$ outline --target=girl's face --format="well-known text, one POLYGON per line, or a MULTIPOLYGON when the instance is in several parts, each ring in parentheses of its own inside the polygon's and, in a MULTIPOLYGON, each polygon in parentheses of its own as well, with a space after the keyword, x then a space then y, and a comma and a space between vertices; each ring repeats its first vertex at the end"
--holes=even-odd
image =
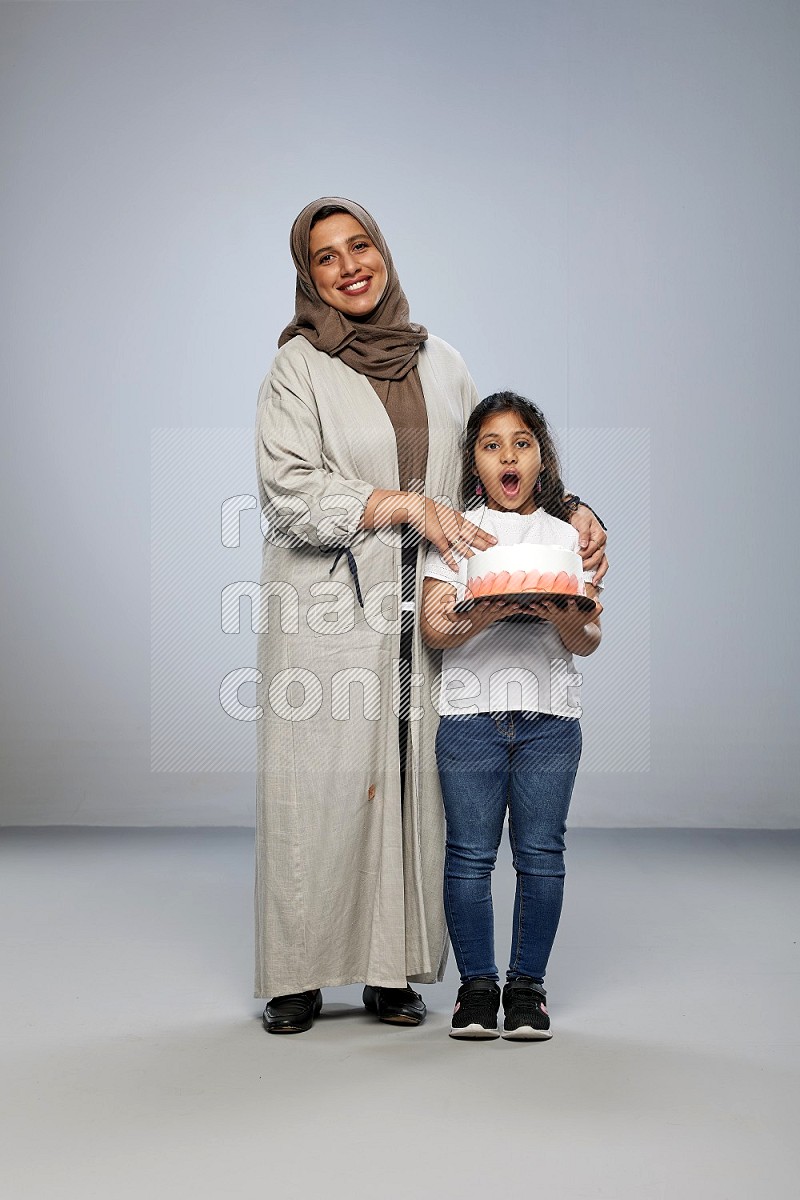
POLYGON ((482 422, 474 450, 475 469, 482 483, 488 507, 527 514, 536 510, 534 491, 541 467, 540 444, 517 412, 507 411, 488 415, 482 422))
POLYGON ((348 213, 336 213, 320 221, 312 228, 309 238, 309 259, 310 273, 318 294, 324 302, 348 316, 363 317, 376 307, 387 285, 388 273, 382 256, 359 222, 348 213))

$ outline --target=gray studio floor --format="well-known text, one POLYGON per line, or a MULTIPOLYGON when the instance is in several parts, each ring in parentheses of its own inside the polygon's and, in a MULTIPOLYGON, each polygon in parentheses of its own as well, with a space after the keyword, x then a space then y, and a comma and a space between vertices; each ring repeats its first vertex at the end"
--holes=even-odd
MULTIPOLYGON (((556 1036, 548 1043, 457 1043, 446 1036, 455 980, 424 990, 431 1015, 417 1031, 383 1026, 362 1013, 356 988, 327 992, 324 1013, 309 1034, 280 1038, 262 1032, 259 1003, 250 998, 252 834, 244 830, 41 830, 7 830, 0 841, 3 1099, 0 1194, 10 1200, 168 1198, 370 1197, 547 1195, 555 1200, 749 1200, 800 1196, 798 1148, 800 833, 712 831, 571 831, 565 912, 547 980, 556 1036)), ((496 875, 498 933, 505 949, 513 878, 506 858, 496 875)))

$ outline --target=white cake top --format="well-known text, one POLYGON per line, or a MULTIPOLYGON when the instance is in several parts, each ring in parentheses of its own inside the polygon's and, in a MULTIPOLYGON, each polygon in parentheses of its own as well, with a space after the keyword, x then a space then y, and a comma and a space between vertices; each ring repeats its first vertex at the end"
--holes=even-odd
POLYGON ((484 551, 474 553, 467 561, 467 576, 469 580, 484 576, 489 572, 507 571, 511 574, 520 570, 558 573, 563 571, 582 580, 583 568, 581 555, 558 546, 527 543, 519 543, 514 545, 496 545, 484 551))

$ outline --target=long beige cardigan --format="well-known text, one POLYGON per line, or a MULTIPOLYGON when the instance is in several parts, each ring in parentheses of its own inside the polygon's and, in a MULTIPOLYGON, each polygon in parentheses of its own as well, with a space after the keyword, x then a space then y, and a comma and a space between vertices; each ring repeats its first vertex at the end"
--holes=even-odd
MULTIPOLYGON (((400 987, 407 981, 433 982, 442 977, 448 946, 441 896, 444 842, 443 812, 434 752, 437 716, 430 692, 440 671, 440 654, 425 647, 415 625, 409 773, 406 799, 401 811, 396 713, 400 555, 399 531, 359 531, 364 506, 373 489, 398 487, 396 440, 392 424, 368 379, 297 336, 280 349, 259 394, 256 434, 260 497, 265 526, 258 649, 259 683, 255 913, 256 923, 255 995, 262 997, 359 982, 400 987), (358 604, 347 554, 337 557, 333 547, 350 547, 365 606, 358 604)), ((478 395, 461 357, 446 343, 432 336, 420 350, 419 371, 428 413, 429 441, 425 493, 458 505, 460 435, 478 395)), ((417 596, 421 594, 425 544, 418 555, 417 596)))

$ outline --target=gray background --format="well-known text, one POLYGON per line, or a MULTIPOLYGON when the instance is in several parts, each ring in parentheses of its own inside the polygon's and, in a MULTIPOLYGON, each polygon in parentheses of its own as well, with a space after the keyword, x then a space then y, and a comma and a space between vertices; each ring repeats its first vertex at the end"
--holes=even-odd
MULTIPOLYGON (((797 617, 790 603, 798 582, 792 518, 798 423, 798 130, 800 6, 783 2, 598 2, 380 5, 341 4, 7 3, 0 8, 4 450, 2 548, 2 814, 4 823, 233 824, 251 821, 253 781, 248 771, 150 770, 151 434, 156 429, 250 431, 257 389, 292 307, 293 276, 286 243, 290 221, 308 199, 326 192, 353 196, 376 214, 391 246, 415 317, 462 351, 482 393, 507 384, 535 397, 561 430, 602 429, 596 462, 568 464, 567 481, 612 519, 610 559, 630 563, 624 504, 648 509, 652 563, 638 584, 650 594, 650 770, 583 771, 576 789, 572 824, 795 826, 797 617), (638 497, 602 455, 615 430, 650 431, 650 486, 638 497)), ((608 585, 607 642, 586 671, 596 712, 603 700, 603 674, 623 661, 626 572, 608 585)), ((192 608, 184 615, 202 650, 206 617, 192 608)), ((247 464, 236 469, 232 492, 256 490, 247 464)), ((230 578, 257 577, 256 545, 230 578)), ((232 667, 253 661, 246 639, 230 653, 232 667)))

